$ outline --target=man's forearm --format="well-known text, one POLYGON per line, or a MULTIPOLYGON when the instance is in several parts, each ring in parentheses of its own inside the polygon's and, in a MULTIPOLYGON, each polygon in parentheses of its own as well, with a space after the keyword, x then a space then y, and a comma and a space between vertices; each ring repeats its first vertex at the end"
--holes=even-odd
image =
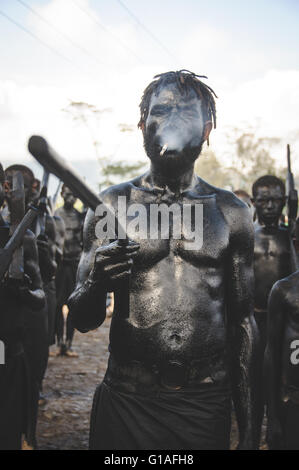
POLYGON ((38 288, 34 290, 29 290, 26 295, 26 302, 28 306, 29 307, 33 310, 36 311, 41 310, 45 305, 45 294, 43 290, 44 289, 38 288))
POLYGON ((79 331, 84 332, 97 328, 102 324, 106 317, 106 301, 107 291, 105 287, 98 282, 96 282, 89 278, 82 284, 74 290, 68 301, 69 313, 74 325, 79 331))
POLYGON ((280 415, 281 399, 280 395, 281 389, 280 383, 281 365, 281 359, 274 348, 278 349, 278 344, 277 344, 267 348, 265 354, 266 391, 267 405, 267 415, 268 419, 273 420, 279 420, 280 415))
POLYGON ((258 365, 256 360, 257 346, 257 342, 256 327, 252 319, 246 318, 236 328, 233 341, 232 375, 233 387, 233 397, 239 430, 240 440, 240 448, 242 446, 255 448, 257 438, 256 434, 257 426, 258 378, 257 373, 257 369, 258 365))

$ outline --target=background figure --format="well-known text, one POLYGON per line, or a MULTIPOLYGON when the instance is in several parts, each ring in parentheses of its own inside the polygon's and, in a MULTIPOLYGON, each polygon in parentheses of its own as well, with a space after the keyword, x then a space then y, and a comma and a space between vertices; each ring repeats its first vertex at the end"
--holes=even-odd
MULTIPOLYGON (((263 382, 262 373, 262 367, 267 335, 267 304, 270 291, 275 282, 289 275, 296 270, 296 260, 294 247, 288 229, 284 226, 280 225, 280 219, 285 203, 285 186, 282 180, 272 175, 266 175, 255 181, 252 188, 253 200, 257 215, 257 223, 255 227, 254 265, 255 281, 255 307, 254 314, 256 322, 258 326, 260 337, 260 381, 261 387, 263 382)), ((261 427, 264 411, 264 399, 260 405, 260 425, 261 427)))
POLYGON ((56 279, 57 299, 56 322, 56 330, 57 342, 59 349, 59 354, 71 356, 78 355, 71 349, 74 332, 74 328, 69 316, 67 316, 66 325, 66 335, 64 338, 64 318, 62 308, 66 303, 68 298, 75 288, 77 267, 80 259, 82 248, 82 227, 83 225, 82 214, 74 208, 76 199, 70 189, 63 185, 61 194, 65 204, 55 212, 55 216, 59 216, 64 221, 65 227, 65 236, 63 254, 62 260, 58 268, 56 279))
POLYGON ((268 312, 268 338, 265 356, 267 395, 267 415, 268 419, 267 434, 267 442, 270 449, 288 449, 299 450, 299 334, 299 270, 288 277, 277 282, 272 289, 269 297, 268 312))
MULTIPOLYGON (((46 358, 47 343, 46 338, 43 334, 46 330, 45 319, 45 297, 42 287, 42 283, 38 260, 38 252, 34 235, 28 230, 23 242, 24 254, 24 279, 19 282, 8 277, 1 281, 0 286, 1 307, 0 324, 0 337, 6 346, 5 359, 5 365, 0 367, 0 449, 21 449, 21 434, 25 433, 27 444, 35 446, 35 431, 40 377, 46 358)), ((9 218, 13 211, 11 204, 12 182, 15 170, 9 169, 5 174, 5 191, 9 218)), ((33 174, 22 169, 24 181, 26 203, 28 201, 28 195, 33 174)), ((9 222, 4 224, 0 216, 1 222, 1 248, 5 245, 9 231, 9 222)))

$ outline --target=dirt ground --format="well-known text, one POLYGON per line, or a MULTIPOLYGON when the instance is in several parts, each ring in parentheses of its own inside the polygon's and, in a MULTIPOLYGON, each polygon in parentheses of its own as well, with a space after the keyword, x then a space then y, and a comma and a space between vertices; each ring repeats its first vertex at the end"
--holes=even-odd
MULTIPOLYGON (((96 386, 100 383, 105 373, 108 356, 108 339, 110 322, 108 318, 98 330, 84 334, 75 333, 74 350, 79 353, 79 358, 70 358, 62 356, 50 357, 48 368, 44 383, 44 395, 47 403, 40 407, 37 431, 38 448, 44 450, 79 450, 88 448, 89 422, 93 396, 96 386)), ((231 438, 231 448, 235 448, 237 444, 237 431, 235 419, 233 418, 231 438)))

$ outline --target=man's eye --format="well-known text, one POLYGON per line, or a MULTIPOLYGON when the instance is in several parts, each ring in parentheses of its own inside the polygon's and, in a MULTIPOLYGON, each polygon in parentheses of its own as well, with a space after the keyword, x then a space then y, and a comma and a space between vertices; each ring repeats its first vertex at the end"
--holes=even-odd
POLYGON ((198 110, 194 108, 185 107, 181 107, 183 108, 180 108, 180 111, 184 114, 189 116, 193 116, 198 115, 198 110))
POLYGON ((153 107, 150 114, 156 116, 161 116, 166 114, 171 111, 171 108, 167 106, 156 106, 154 107, 153 107))
POLYGON ((257 202, 261 204, 267 203, 268 200, 266 199, 257 199, 257 202))

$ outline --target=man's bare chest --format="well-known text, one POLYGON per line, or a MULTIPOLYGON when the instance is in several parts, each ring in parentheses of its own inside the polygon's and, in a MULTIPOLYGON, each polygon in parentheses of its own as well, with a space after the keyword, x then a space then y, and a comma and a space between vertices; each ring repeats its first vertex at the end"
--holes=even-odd
POLYGON ((148 196, 140 200, 140 193, 137 198, 132 197, 126 207, 126 214, 122 218, 122 222, 125 226, 126 233, 129 238, 140 244, 140 250, 136 259, 136 263, 143 263, 144 265, 155 264, 165 258, 175 267, 179 266, 181 260, 194 265, 207 265, 213 267, 221 264, 228 249, 229 241, 229 227, 217 202, 215 195, 201 196, 195 195, 164 201, 148 196))
POLYGON ((255 242, 254 255, 256 260, 264 259, 269 261, 283 259, 285 256, 290 254, 290 241, 287 233, 278 233, 271 235, 263 235, 257 234, 255 237, 255 242))

